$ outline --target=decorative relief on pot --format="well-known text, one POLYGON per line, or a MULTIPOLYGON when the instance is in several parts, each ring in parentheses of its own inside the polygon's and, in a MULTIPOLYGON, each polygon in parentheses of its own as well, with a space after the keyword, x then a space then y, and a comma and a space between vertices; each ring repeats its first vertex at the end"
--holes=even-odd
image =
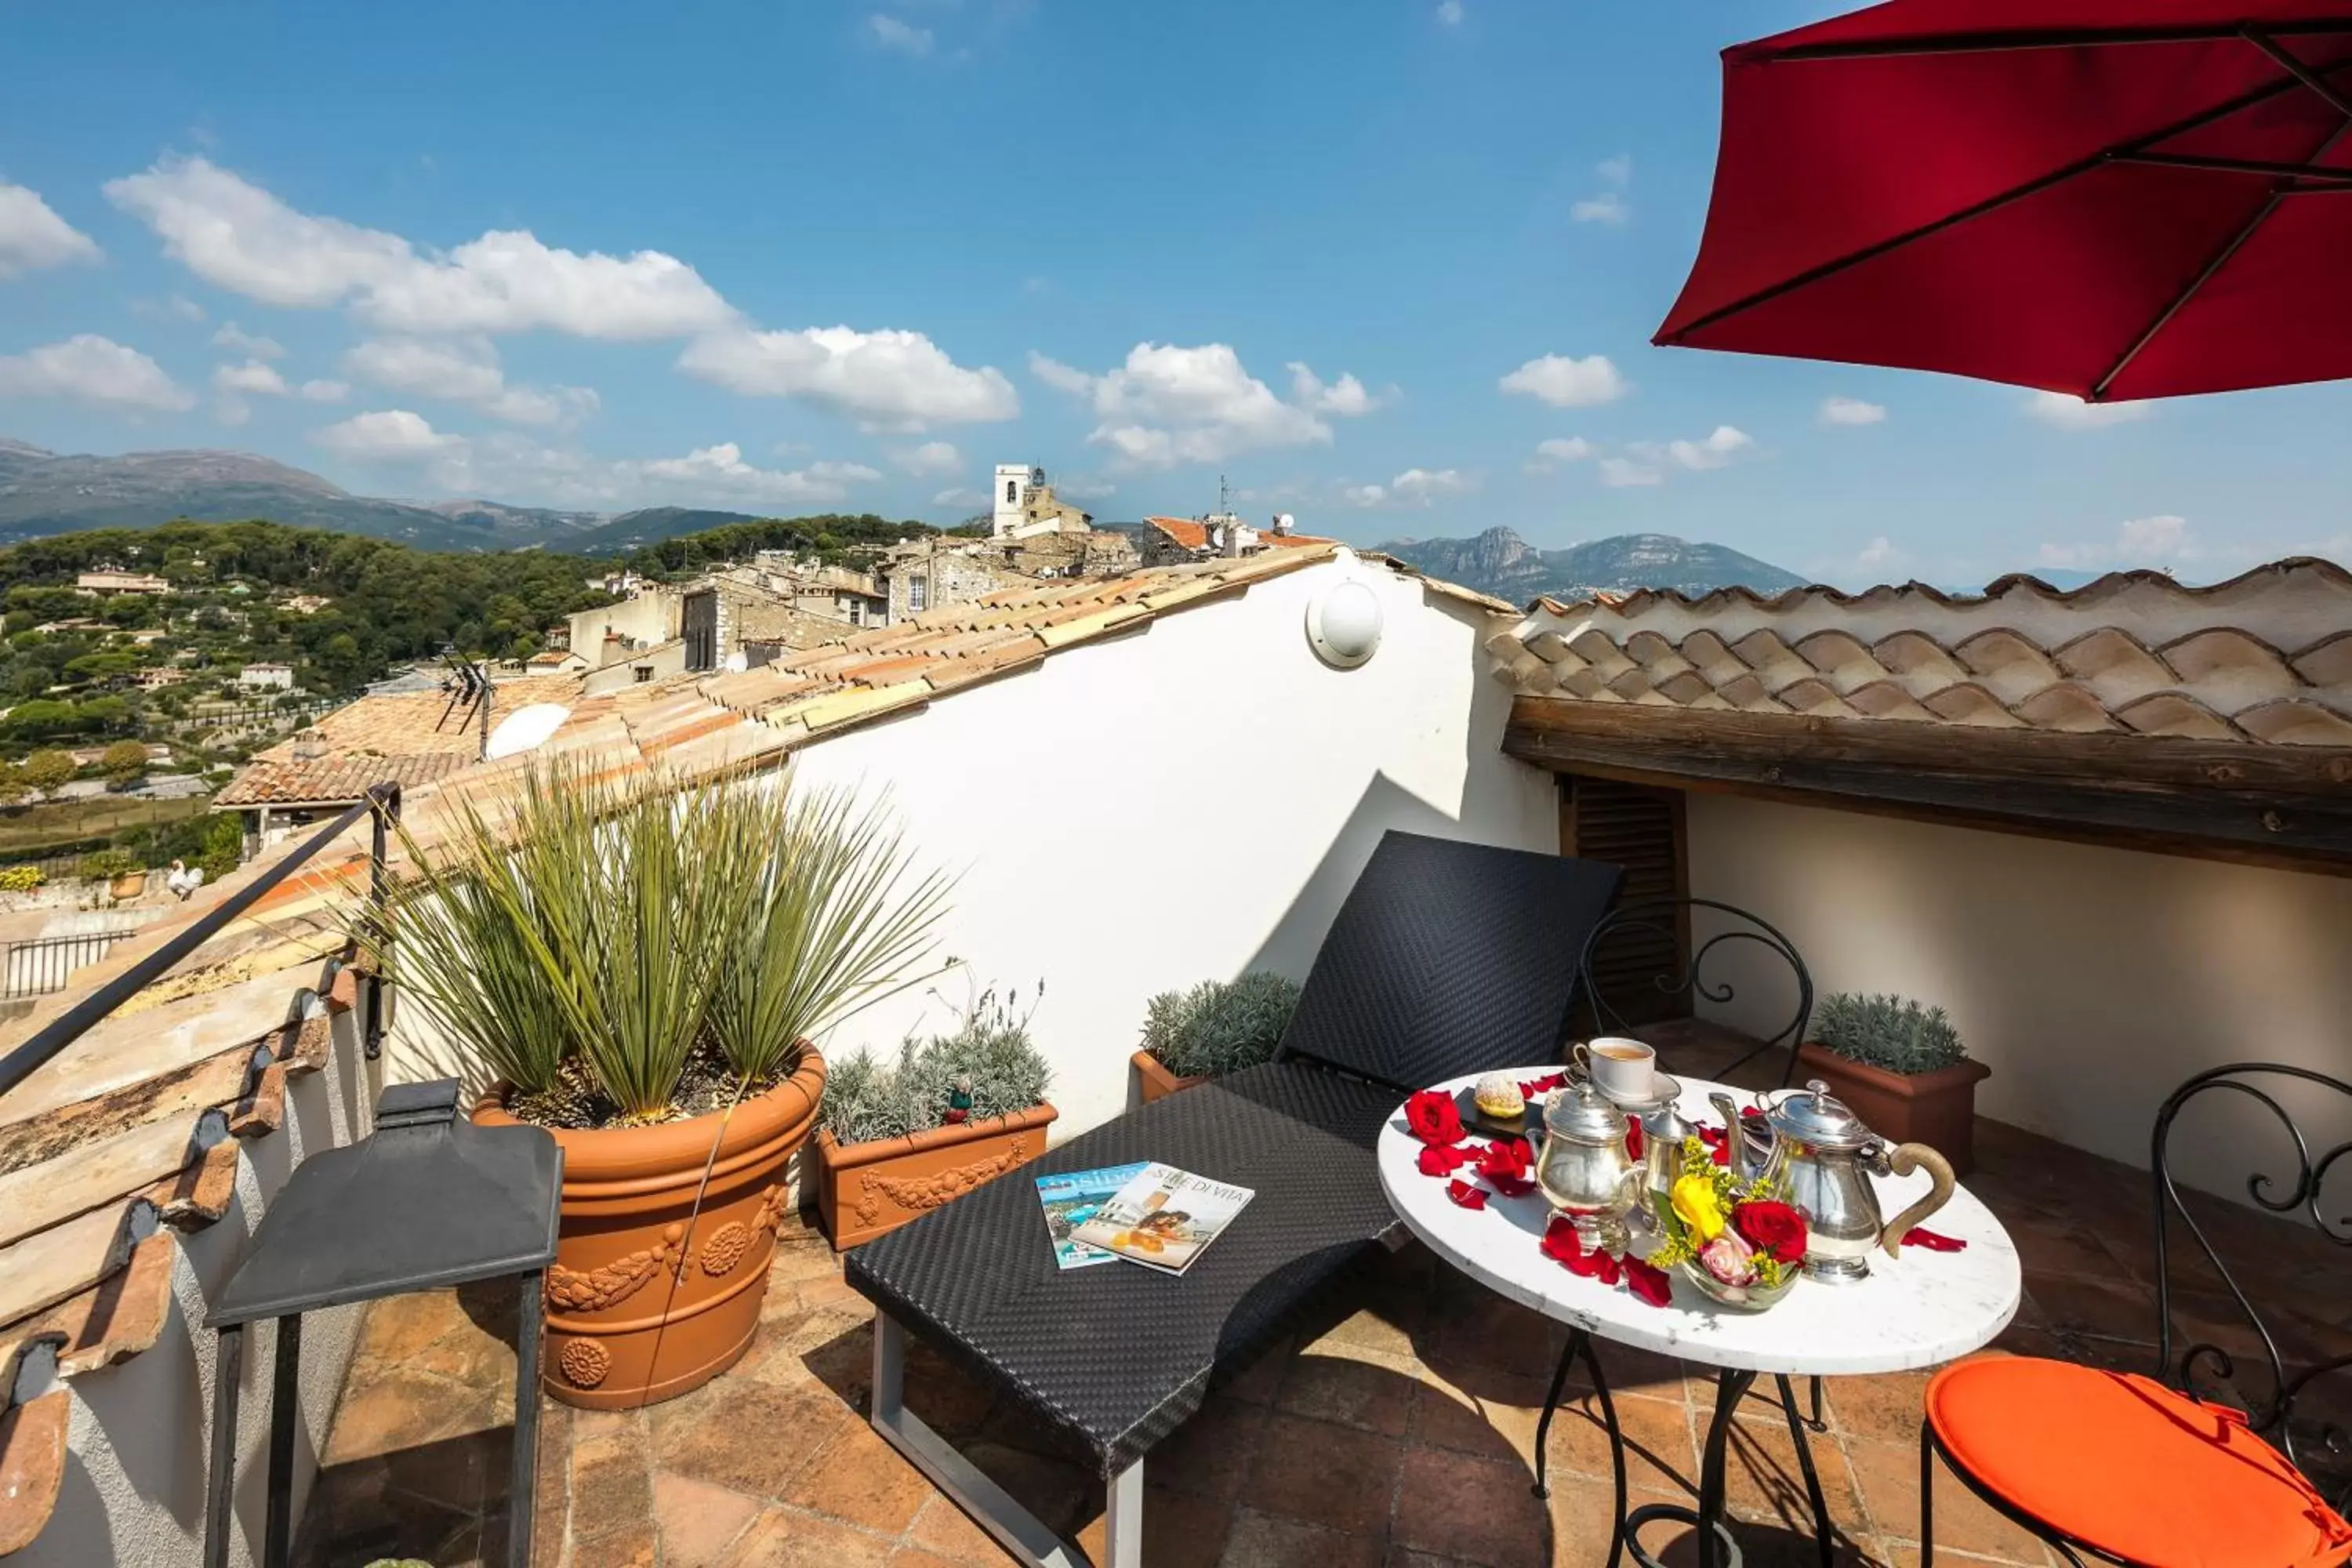
POLYGON ((558 1364, 565 1378, 575 1386, 592 1389, 599 1385, 610 1371, 612 1355, 604 1345, 593 1340, 578 1339, 567 1343, 558 1357, 558 1364))
POLYGON ((713 1277, 723 1277, 733 1270, 750 1249, 756 1232, 740 1221, 731 1221, 718 1228, 703 1245, 699 1265, 705 1273, 713 1277))
POLYGON ((684 1244, 684 1226, 674 1223, 664 1229, 662 1242, 654 1247, 640 1249, 591 1271, 575 1271, 559 1264, 551 1268, 546 1277, 545 1296, 550 1308, 576 1312, 600 1312, 626 1300, 666 1267, 683 1274, 690 1249, 684 1244))
POLYGON ((861 1226, 870 1226, 878 1223, 886 1202, 903 1211, 923 1212, 939 1206, 1022 1163, 1025 1158, 1025 1139, 1016 1136, 1002 1154, 921 1177, 891 1177, 866 1172, 860 1178, 860 1194, 856 1212, 861 1226))
POLYGON ((754 1231, 776 1231, 780 1229, 787 1202, 787 1183, 780 1181, 770 1191, 762 1202, 752 1222, 754 1231))

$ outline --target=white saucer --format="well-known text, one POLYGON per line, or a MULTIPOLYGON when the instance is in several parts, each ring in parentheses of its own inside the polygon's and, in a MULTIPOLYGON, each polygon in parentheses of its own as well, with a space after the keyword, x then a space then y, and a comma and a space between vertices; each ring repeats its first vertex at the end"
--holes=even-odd
POLYGON ((1682 1091, 1680 1081, 1662 1070, 1654 1074, 1653 1091, 1650 1096, 1638 1100, 1622 1098, 1610 1092, 1605 1086, 1598 1086, 1602 1096, 1622 1109, 1642 1111, 1656 1109, 1677 1100, 1682 1091))

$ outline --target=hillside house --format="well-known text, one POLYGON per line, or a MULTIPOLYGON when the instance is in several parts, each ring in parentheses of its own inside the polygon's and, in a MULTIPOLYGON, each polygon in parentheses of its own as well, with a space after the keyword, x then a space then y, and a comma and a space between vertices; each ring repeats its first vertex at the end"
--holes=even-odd
POLYGON ((78 574, 76 584, 78 590, 91 595, 158 595, 170 593, 173 585, 161 575, 108 570, 78 574))

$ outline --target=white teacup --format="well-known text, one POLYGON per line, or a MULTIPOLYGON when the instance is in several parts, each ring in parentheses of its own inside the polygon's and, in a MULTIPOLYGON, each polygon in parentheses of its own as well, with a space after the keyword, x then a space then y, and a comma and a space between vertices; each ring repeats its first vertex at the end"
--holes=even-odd
POLYGON ((1639 1102, 1653 1098, 1655 1089, 1656 1068, 1654 1049, 1644 1042, 1626 1037, 1603 1037, 1573 1045, 1570 1059, 1609 1099, 1639 1102))

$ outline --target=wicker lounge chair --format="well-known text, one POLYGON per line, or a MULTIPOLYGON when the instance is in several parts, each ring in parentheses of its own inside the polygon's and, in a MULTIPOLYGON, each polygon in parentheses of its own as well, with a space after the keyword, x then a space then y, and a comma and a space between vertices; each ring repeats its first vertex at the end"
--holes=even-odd
POLYGON ((1333 921, 1276 1060, 1154 1102, 1069 1142, 1016 1175, 992 1183, 849 1255, 845 1278, 877 1306, 872 1417, 875 1426, 1017 1557, 1037 1568, 1072 1568, 1087 1561, 903 1406, 904 1335, 908 1330, 1090 1453, 1105 1480, 1108 1568, 1137 1568, 1141 1561, 1142 1461, 1150 1448, 1196 1411, 1212 1385, 1244 1369, 1284 1331, 1319 1287, 1377 1244, 1402 1237, 1378 1181, 1372 1155, 1378 1131, 1410 1089, 1471 1070, 1555 1060, 1567 1026, 1580 950, 1620 879, 1615 866, 1389 832, 1333 921), (1180 1278, 1121 1263, 1058 1272, 1031 1176, 1152 1159, 1256 1190, 1242 1216, 1180 1278))

